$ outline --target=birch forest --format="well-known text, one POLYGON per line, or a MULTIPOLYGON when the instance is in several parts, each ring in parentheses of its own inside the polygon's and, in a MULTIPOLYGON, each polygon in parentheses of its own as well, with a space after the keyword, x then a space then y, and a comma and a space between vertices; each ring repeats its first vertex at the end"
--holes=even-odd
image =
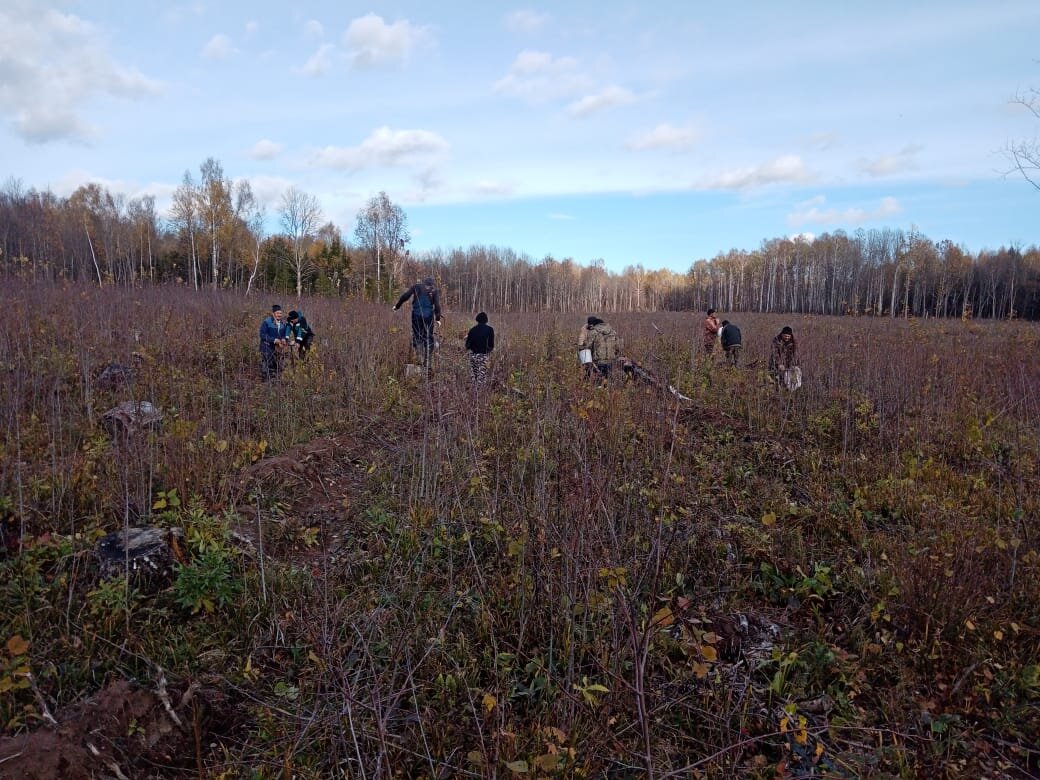
POLYGON ((912 317, 1040 318, 1040 248, 1011 245, 971 251, 947 238, 925 236, 914 229, 891 228, 825 233, 812 239, 779 237, 763 239, 755 250, 728 250, 710 258, 692 258, 685 273, 634 263, 618 272, 606 269, 602 260, 547 256, 535 259, 518 248, 479 245, 412 252, 406 213, 382 192, 359 212, 357 225, 343 228, 325 219, 317 199, 294 189, 283 194, 276 211, 268 212, 247 181, 227 178, 219 162, 209 158, 196 175, 186 172, 166 211, 159 211, 154 197, 129 198, 97 184, 82 185, 66 198, 9 180, 0 192, 0 275, 35 280, 66 280, 127 287, 174 282, 196 289, 236 288, 246 293, 321 294, 389 300, 405 285, 432 273, 443 288, 447 304, 460 310, 529 311, 637 311, 702 309, 709 306, 732 312, 837 314, 912 317))

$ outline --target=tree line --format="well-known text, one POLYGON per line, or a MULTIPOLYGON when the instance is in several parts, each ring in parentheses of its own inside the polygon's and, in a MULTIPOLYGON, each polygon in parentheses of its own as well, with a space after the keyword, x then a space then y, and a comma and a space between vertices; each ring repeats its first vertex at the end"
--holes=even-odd
POLYGON ((935 242, 917 232, 887 229, 827 233, 813 239, 769 238, 753 251, 733 250, 693 262, 687 273, 632 265, 619 272, 608 271, 600 259, 583 265, 570 258, 534 258, 506 247, 478 246, 411 253, 406 213, 382 191, 359 210, 351 241, 325 216, 316 197, 292 187, 281 195, 275 216, 280 231, 269 231, 270 217, 247 180, 232 181, 217 161, 209 158, 199 168, 198 177, 186 171, 166 214, 159 214, 154 197, 128 198, 91 182, 64 198, 9 180, 0 193, 0 268, 5 276, 124 285, 177 282, 197 288, 233 288, 282 294, 328 294, 390 300, 406 284, 428 275, 436 276, 448 305, 463 310, 598 312, 714 308, 736 312, 769 312, 1040 319, 1040 249, 1011 246, 972 253, 948 240, 935 242))

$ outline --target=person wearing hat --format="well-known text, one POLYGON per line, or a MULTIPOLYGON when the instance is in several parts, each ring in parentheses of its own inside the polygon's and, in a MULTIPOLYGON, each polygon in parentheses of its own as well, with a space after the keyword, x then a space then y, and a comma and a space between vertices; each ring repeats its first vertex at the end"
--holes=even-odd
POLYGON ((295 346, 302 361, 305 357, 310 348, 315 336, 314 332, 309 325, 305 317, 299 311, 294 310, 289 312, 287 319, 288 323, 287 328, 288 338, 295 346))
POLYGON ((703 325, 703 347, 706 355, 711 355, 717 339, 720 326, 719 320, 715 315, 715 310, 712 308, 707 308, 706 315, 703 325))
POLYGON ((595 316, 589 316, 585 325, 580 332, 578 343, 579 348, 587 348, 591 351, 592 363, 595 367, 596 372, 604 383, 608 380, 614 363, 620 355, 620 340, 615 330, 603 320, 595 316))
POLYGON ((470 353, 470 363, 474 384, 478 390, 486 385, 488 377, 488 363, 489 355, 494 348, 494 329, 488 325, 488 316, 485 312, 481 312, 476 315, 476 325, 469 330, 465 342, 465 347, 470 353))
POLYGON ((796 368, 797 356, 797 345, 791 327, 785 325, 780 332, 772 341, 769 365, 770 374, 773 380, 778 386, 784 383, 784 372, 796 368))
POLYGON ((428 277, 404 292, 393 307, 396 312, 407 300, 412 299, 412 345, 419 356, 420 364, 428 369, 434 347, 434 330, 441 322, 439 294, 432 277, 428 277))
POLYGON ((259 331, 261 363, 261 376, 264 381, 277 377, 281 369, 281 364, 279 353, 288 349, 288 342, 286 325, 283 319, 283 311, 280 305, 276 304, 271 307, 271 313, 262 321, 259 331))
POLYGON ((720 329, 720 340, 723 351, 730 364, 735 367, 738 365, 740 352, 742 351, 742 341, 741 332, 738 327, 727 320, 723 320, 720 329))

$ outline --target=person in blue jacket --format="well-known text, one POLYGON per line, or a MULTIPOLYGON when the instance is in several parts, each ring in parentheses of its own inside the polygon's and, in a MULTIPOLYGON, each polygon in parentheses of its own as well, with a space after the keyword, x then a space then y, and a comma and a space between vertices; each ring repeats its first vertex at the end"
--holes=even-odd
POLYGON ((259 329, 261 364, 261 376, 264 381, 278 376, 281 369, 281 360, 280 356, 288 350, 288 344, 286 324, 283 319, 282 307, 277 304, 272 306, 271 313, 262 322, 259 329))
POLYGON ((404 292, 393 307, 394 312, 399 310, 401 306, 411 298, 412 302, 412 315, 411 319, 412 335, 412 343, 423 367, 428 369, 434 347, 434 329, 441 321, 439 293, 432 278, 428 277, 421 282, 414 285, 404 292))

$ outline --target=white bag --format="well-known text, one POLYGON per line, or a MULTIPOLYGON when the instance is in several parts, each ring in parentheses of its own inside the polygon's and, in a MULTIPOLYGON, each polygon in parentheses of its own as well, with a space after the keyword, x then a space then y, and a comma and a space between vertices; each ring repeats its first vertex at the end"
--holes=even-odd
POLYGON ((580 363, 584 365, 587 364, 592 363, 592 356, 591 349, 587 348, 583 348, 578 351, 578 356, 580 363))
POLYGON ((802 383, 802 375, 800 367, 796 366, 782 371, 782 382, 785 388, 790 391, 798 390, 802 383))

